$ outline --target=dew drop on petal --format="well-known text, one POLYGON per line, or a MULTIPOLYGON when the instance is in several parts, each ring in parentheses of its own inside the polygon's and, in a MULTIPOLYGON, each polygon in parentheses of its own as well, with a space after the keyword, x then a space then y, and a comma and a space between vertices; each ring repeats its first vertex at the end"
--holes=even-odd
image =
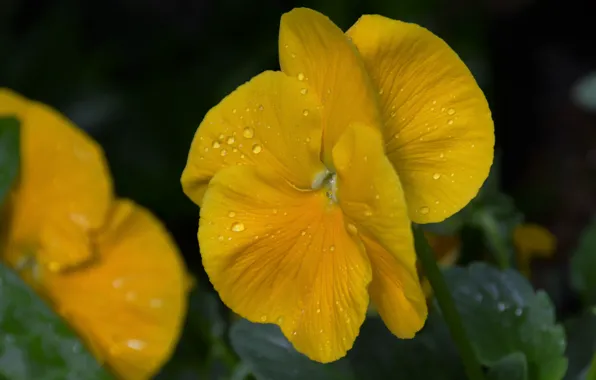
POLYGON ((306 108, 305 110, 304 108, 303 113, 304 116, 308 116, 309 114, 309 112, 306 108))
POLYGON ((230 145, 234 143, 235 142, 235 138, 232 136, 230 136, 227 140, 227 144, 230 145))
POLYGON ((236 216, 236 213, 234 211, 230 211, 228 214, 229 217, 232 218, 236 216))
POLYGON ((258 104, 258 109, 259 111, 263 111, 264 109, 264 107, 261 103, 259 106, 258 104))
POLYGON ((254 130, 250 127, 245 127, 243 131, 243 136, 246 138, 252 138, 254 135, 254 130))
POLYGON ((232 111, 233 114, 236 114, 237 113, 237 109, 234 108, 232 111))
POLYGON ((428 207, 424 206, 419 209, 419 211, 420 213, 426 215, 424 214, 428 214, 430 210, 428 207))
POLYGON ((439 173, 434 173, 432 177, 434 178, 432 179, 438 180, 441 176, 441 174, 439 173))
POLYGON ((224 239, 225 238, 221 235, 219 235, 218 238, 219 241, 223 241, 224 239))
POLYGON ((240 232, 245 230, 245 227, 243 223, 241 222, 236 222, 232 224, 231 230, 235 232, 240 232))
POLYGON ((439 158, 442 158, 440 159, 444 158, 444 153, 440 153, 439 158))
POLYGON ((335 246, 333 245, 331 245, 329 249, 329 250, 333 252, 334 250, 335 252, 335 246))
POLYGON ((450 118, 447 122, 448 125, 452 125, 453 124, 453 120, 451 119, 450 118))
POLYGON ((259 144, 254 144, 252 148, 252 152, 255 154, 259 154, 262 150, 262 146, 259 144))
POLYGON ((305 236, 306 235, 306 231, 302 230, 301 232, 301 236, 305 236))
POLYGON ((382 88, 379 90, 379 95, 383 95, 384 91, 382 88))
POLYGON ((222 149, 220 153, 221 156, 225 156, 227 155, 227 151, 226 149, 222 149))
POLYGON ((213 141, 212 146, 212 147, 216 149, 220 147, 220 143, 218 141, 213 141))
POLYGON ((358 233, 358 229, 357 228, 354 224, 350 223, 348 224, 347 225, 347 229, 350 234, 355 235, 358 233))
POLYGON ((305 75, 301 72, 299 74, 298 72, 297 78, 299 81, 303 81, 305 79, 305 75))
POLYGON ((308 93, 308 89, 306 88, 302 88, 300 91, 300 92, 302 95, 306 95, 308 93))
POLYGON ((267 317, 266 315, 262 315, 260 318, 260 319, 262 322, 266 322, 267 321, 267 317))
POLYGON ((450 107, 447 111, 447 114, 450 115, 454 115, 456 113, 455 109, 451 108, 450 107))
POLYGON ((316 312, 319 313, 321 312, 321 309, 319 308, 317 308, 316 312))

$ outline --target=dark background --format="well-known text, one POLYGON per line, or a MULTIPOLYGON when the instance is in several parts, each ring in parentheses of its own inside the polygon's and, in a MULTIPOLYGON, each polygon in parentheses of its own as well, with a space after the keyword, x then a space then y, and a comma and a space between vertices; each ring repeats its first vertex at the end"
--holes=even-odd
POLYGON ((198 209, 183 195, 179 182, 192 137, 204 114, 228 93, 264 69, 277 69, 277 36, 281 14, 297 6, 308 6, 326 14, 345 30, 363 13, 373 13, 421 24, 445 39, 469 66, 488 97, 494 116, 498 147, 502 152, 502 189, 512 196, 527 220, 547 226, 558 238, 559 246, 554 259, 536 263, 532 277, 536 286, 547 288, 560 312, 575 308, 575 301, 566 295, 567 261, 584 226, 591 220, 596 204, 596 111, 580 106, 573 96, 574 85, 596 68, 596 8, 591 0, 540 1, 536 0, 344 0, 295 1, 279 0, 94 0, 80 1, 0 0, 0 86, 10 87, 24 95, 56 107, 97 139, 103 146, 109 160, 118 195, 131 198, 154 211, 174 235, 192 271, 198 274, 200 286, 209 286, 202 272, 197 241, 198 209))

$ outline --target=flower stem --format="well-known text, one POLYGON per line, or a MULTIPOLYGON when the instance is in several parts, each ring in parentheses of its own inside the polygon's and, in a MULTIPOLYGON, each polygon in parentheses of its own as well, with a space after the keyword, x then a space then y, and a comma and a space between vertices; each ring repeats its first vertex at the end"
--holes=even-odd
POLYGON ((510 255, 506 244, 499 232, 499 225, 493 216, 486 212, 481 212, 478 218, 478 222, 483 230, 487 241, 492 248, 491 250, 499 267, 503 270, 510 268, 510 255))
POLYGON ((444 278, 436 262, 434 253, 427 241, 421 228, 415 226, 413 230, 415 241, 416 252, 421 263, 426 277, 427 277, 446 321, 452 337, 457 347, 462 359, 467 375, 470 380, 485 380, 484 374, 481 366, 477 359, 466 333, 460 316, 457 310, 444 278))

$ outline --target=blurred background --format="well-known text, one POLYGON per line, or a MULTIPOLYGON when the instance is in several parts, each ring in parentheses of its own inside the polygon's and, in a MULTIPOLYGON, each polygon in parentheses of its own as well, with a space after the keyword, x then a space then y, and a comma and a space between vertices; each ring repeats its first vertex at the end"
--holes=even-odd
POLYGON ((582 231, 596 211, 596 33, 594 26, 595 2, 584 0, 326 0, 297 1, 283 0, 54 0, 0 0, 0 86, 10 87, 26 96, 54 106, 97 139, 108 156, 118 195, 133 199, 157 213, 174 236, 198 282, 199 294, 195 294, 190 307, 201 316, 189 322, 185 336, 206 343, 185 346, 184 338, 177 357, 177 371, 191 371, 194 362, 218 358, 209 368, 235 361, 234 353, 215 341, 223 336, 228 317, 202 272, 197 241, 198 208, 183 195, 179 180, 194 132, 207 111, 232 90, 265 69, 277 69, 277 35, 281 13, 302 5, 323 12, 345 31, 361 14, 374 13, 423 25, 447 41, 471 69, 486 94, 493 112, 501 159, 499 171, 502 191, 510 196, 527 221, 545 225, 558 239, 555 256, 532 263, 532 283, 550 294, 559 316, 574 314, 579 302, 568 288, 568 262, 582 231))

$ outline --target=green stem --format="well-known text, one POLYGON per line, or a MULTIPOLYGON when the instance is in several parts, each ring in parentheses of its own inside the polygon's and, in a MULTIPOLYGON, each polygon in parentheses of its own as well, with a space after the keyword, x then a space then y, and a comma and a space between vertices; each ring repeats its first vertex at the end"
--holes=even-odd
POLYGON ((434 253, 427 241, 422 230, 418 227, 413 228, 416 252, 421 263, 425 274, 431 286, 449 328, 452 337, 457 347, 462 359, 467 375, 470 380, 485 380, 482 368, 475 355, 472 347, 468 339, 461 319, 443 276, 436 262, 434 253))
POLYGON ((481 212, 478 221, 482 228, 489 245, 493 248, 491 250, 500 269, 504 270, 510 268, 510 255, 508 251, 508 248, 499 231, 499 224, 491 214, 486 212, 481 212))

